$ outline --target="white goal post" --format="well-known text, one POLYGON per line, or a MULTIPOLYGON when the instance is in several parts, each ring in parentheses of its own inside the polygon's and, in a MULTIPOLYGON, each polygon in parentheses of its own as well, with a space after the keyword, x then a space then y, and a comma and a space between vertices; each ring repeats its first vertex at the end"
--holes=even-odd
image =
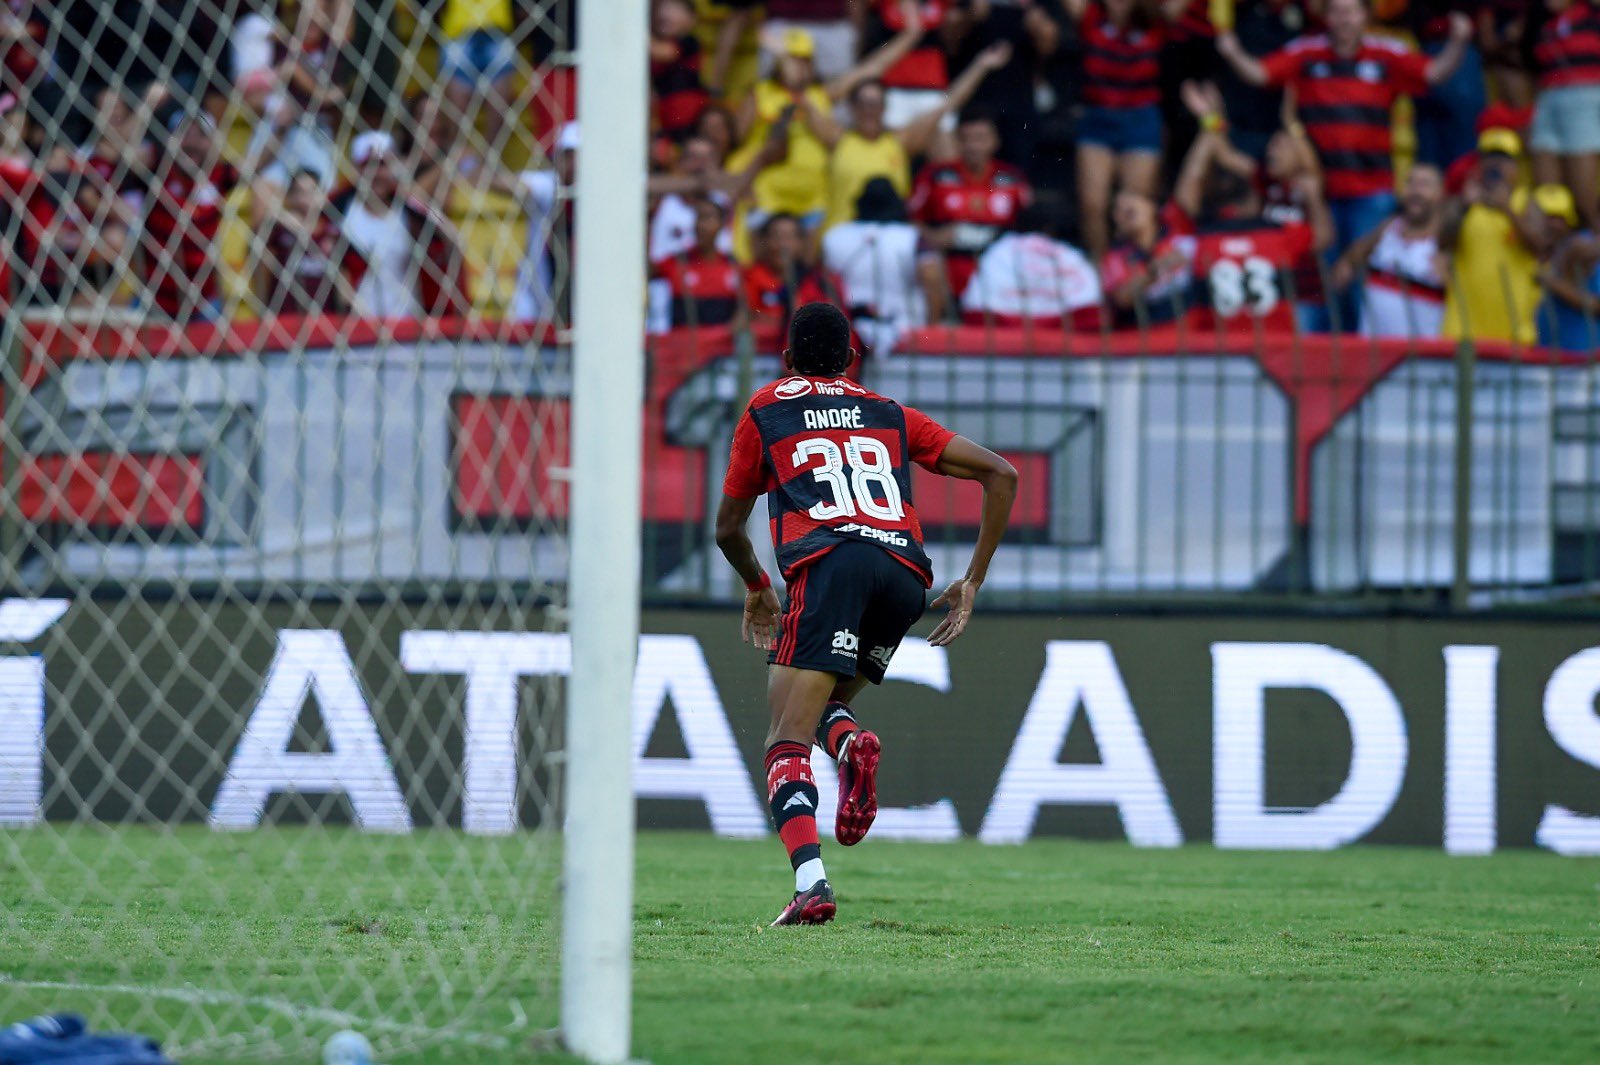
POLYGON ((0 4, 0 765, 0 1023, 78 1013, 91 1030, 140 1033, 183 1062, 313 1061, 343 1029, 367 1038, 376 1060, 524 1062, 557 1037, 587 1062, 629 1059, 634 838, 632 681, 639 638, 649 20, 647 0, 144 0, 138 3, 0 4))
POLYGON ((639 625, 645 239, 645 209, 648 5, 645 0, 579 0, 579 124, 583 135, 577 172, 574 277, 574 378, 569 593, 573 672, 568 687, 564 899, 561 1012, 564 1041, 575 1053, 606 1065, 627 1059, 630 1044, 633 845, 631 693, 639 625))

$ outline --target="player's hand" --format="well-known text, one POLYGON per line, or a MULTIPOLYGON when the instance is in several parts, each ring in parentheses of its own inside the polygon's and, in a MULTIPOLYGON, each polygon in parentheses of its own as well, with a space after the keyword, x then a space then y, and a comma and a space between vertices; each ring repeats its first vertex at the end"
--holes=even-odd
POLYGON ((931 605, 935 607, 945 606, 948 611, 947 615, 935 628, 928 639, 931 646, 947 646, 963 633, 972 614, 978 586, 974 581, 963 578, 952 583, 931 605))
POLYGON ((775 643, 781 612, 780 604, 775 590, 770 586, 754 591, 747 592, 741 627, 742 639, 762 650, 771 650, 775 643))

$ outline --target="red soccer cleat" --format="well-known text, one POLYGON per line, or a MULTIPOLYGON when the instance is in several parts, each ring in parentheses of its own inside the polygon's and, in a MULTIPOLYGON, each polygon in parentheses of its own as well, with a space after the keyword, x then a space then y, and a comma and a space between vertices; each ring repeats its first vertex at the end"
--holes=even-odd
POLYGON ((836 904, 833 892, 826 880, 819 880, 804 892, 797 892, 792 900, 769 927, 793 925, 820 925, 832 920, 836 912, 836 904))
POLYGON ((836 818, 835 837, 840 845, 851 846, 861 841, 869 831, 877 812, 876 789, 876 774, 881 752, 880 740, 872 731, 860 730, 848 739, 845 754, 839 765, 839 794, 836 818))

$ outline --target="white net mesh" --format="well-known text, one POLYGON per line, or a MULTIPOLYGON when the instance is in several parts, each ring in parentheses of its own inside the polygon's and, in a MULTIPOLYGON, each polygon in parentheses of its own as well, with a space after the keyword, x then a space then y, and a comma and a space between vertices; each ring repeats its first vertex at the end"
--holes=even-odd
POLYGON ((6 260, 0 534, 4 557, 0 634, 0 1023, 55 1011, 84 1013, 92 1027, 143 1031, 182 1061, 307 1059, 339 1028, 364 1030, 384 1060, 504 1061, 529 1033, 552 1024, 560 679, 570 658, 561 624, 570 359, 565 344, 570 153, 559 146, 572 103, 568 5, 381 0, 131 0, 9 5, 3 19, 0 160, 6 260))

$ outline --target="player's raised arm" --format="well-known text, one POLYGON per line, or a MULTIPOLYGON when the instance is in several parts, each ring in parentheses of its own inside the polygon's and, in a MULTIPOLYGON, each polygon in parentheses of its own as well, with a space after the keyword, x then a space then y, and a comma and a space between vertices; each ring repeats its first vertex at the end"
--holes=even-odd
POLYGON ((969 621, 977 592, 986 578, 988 567, 1007 527, 1018 484, 1018 472, 1007 460, 965 437, 955 436, 948 443, 938 461, 937 472, 947 476, 980 482, 984 495, 978 538, 966 575, 951 584, 931 605, 947 607, 948 613, 929 636, 929 644, 944 647, 960 636, 969 621))

